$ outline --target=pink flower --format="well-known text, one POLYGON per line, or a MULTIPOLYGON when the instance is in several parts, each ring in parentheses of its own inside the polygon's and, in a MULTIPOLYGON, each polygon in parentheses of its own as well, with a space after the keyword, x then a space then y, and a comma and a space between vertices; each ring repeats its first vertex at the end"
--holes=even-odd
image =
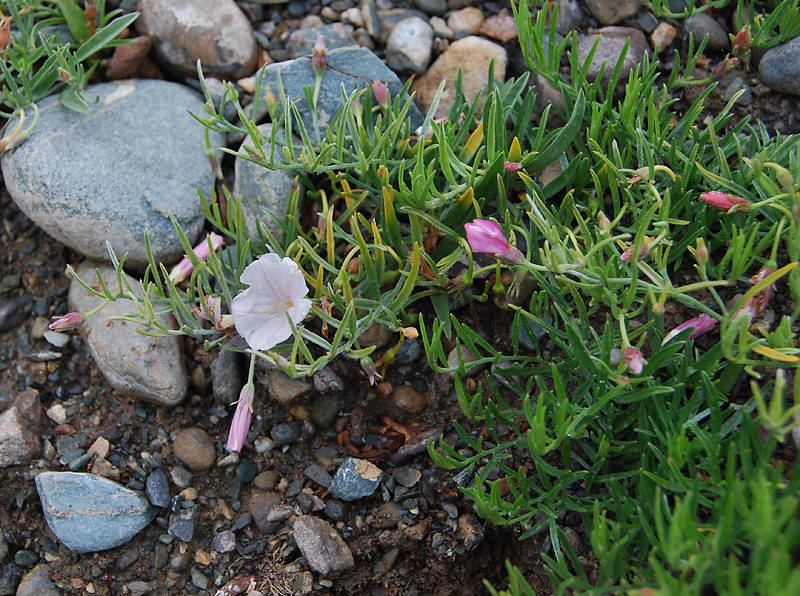
POLYGON ((267 253, 249 265, 241 274, 241 282, 250 286, 235 297, 230 305, 236 329, 253 350, 268 350, 292 335, 292 328, 287 317, 296 325, 304 319, 311 307, 311 301, 304 296, 309 292, 302 272, 294 261, 287 257, 282 259, 273 253, 267 253))
POLYGON ((518 162, 505 161, 504 166, 505 170, 510 174, 516 173, 522 169, 522 164, 518 162))
POLYGON ((232 325, 233 323, 231 315, 221 315, 221 298, 217 296, 208 296, 204 296, 205 309, 200 306, 196 307, 195 311, 198 317, 204 320, 213 322, 216 329, 223 330, 232 325))
POLYGON ((57 318, 48 326, 50 330, 59 331, 63 331, 75 329, 81 326, 85 321, 85 317, 82 313, 76 312, 71 312, 57 318))
POLYGON ((749 202, 744 198, 717 191, 709 191, 701 194, 699 198, 715 209, 726 212, 738 205, 737 211, 749 211, 749 202))
POLYGON ((499 224, 490 220, 477 219, 470 223, 464 224, 468 242, 472 251, 486 253, 505 262, 512 264, 518 264, 522 262, 523 256, 519 250, 509 244, 499 224))
POLYGON ((376 78, 373 82, 373 91, 375 98, 382 107, 388 107, 389 101, 388 88, 386 84, 376 78))
POLYGON ((689 334, 688 339, 694 339, 704 333, 714 328, 717 323, 716 319, 706 314, 702 314, 680 324, 670 331, 663 339, 662 344, 663 345, 684 330, 692 328, 694 330, 689 334))
MULTIPOLYGON (((210 253, 208 244, 210 239, 212 248, 216 252, 224 243, 224 239, 216 233, 212 232, 204 240, 194 247, 193 251, 198 260, 202 261, 206 261, 210 253)), ((170 278, 174 284, 178 284, 190 276, 194 269, 191 261, 188 257, 184 257, 170 272, 170 278)))
POLYGON ((321 75, 325 70, 327 62, 327 54, 325 41, 323 36, 319 35, 314 46, 312 53, 312 58, 311 60, 312 68, 317 75, 321 75))
POLYGON ((254 384, 248 383, 242 388, 232 422, 231 423, 226 449, 230 451, 240 452, 246 440, 249 430, 253 411, 252 404, 254 397, 254 384))
POLYGON ((632 346, 625 348, 623 355, 623 361, 627 368, 634 374, 641 374, 646 363, 642 353, 639 349, 632 346))
MULTIPOLYGON (((650 247, 650 243, 654 239, 651 237, 645 236, 639 250, 639 255, 637 260, 642 259, 648 252, 650 247)), ((622 254, 620 258, 624 261, 630 261, 632 257, 633 251, 633 245, 629 245, 626 249, 622 254)))

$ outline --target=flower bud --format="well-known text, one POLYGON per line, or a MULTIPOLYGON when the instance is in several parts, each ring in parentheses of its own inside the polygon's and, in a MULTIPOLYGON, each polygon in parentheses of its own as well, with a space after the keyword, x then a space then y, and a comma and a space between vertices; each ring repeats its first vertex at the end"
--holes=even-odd
POLYGON ((732 44, 732 52, 735 57, 741 57, 751 48, 751 40, 748 28, 744 27, 739 30, 735 36, 732 36, 731 46, 732 44))
POLYGON ((514 174, 522 169, 522 163, 517 162, 504 161, 504 167, 508 174, 514 174))
POLYGON ((699 237, 697 239, 697 247, 695 253, 695 257, 699 265, 704 266, 708 263, 709 257, 709 253, 703 238, 699 237))
POLYGON ((81 326, 85 322, 86 318, 82 313, 76 312, 71 312, 57 318, 48 326, 50 330, 59 331, 63 331, 75 329, 81 326))
POLYGON ((373 80, 373 91, 375 98, 379 105, 385 108, 389 106, 389 96, 388 89, 387 85, 383 82, 377 79, 373 80))
POLYGON ((623 352, 623 361, 626 366, 632 373, 637 375, 641 374, 646 363, 642 353, 639 349, 629 345, 623 352))
POLYGON ((323 36, 319 34, 313 49, 311 62, 312 64, 312 68, 319 77, 324 71, 327 64, 327 54, 325 41, 323 36))
POLYGON ((58 75, 61 80, 66 82, 71 80, 72 77, 71 77, 70 73, 63 68, 62 67, 58 67, 58 75))
POLYGON ((598 225, 600 229, 602 235, 607 236, 610 234, 611 228, 611 223, 603 211, 598 211, 597 218, 598 225))
POLYGON ((240 452, 246 440, 249 430, 253 411, 252 404, 254 397, 254 384, 248 383, 242 388, 232 422, 231 423, 226 449, 230 451, 240 452))
POLYGON ((711 76, 720 81, 724 75, 726 73, 735 68, 739 61, 737 57, 732 57, 717 64, 712 70, 711 76))
POLYGON ((417 329, 413 327, 407 327, 402 330, 403 334, 406 339, 414 339, 419 337, 419 333, 417 329))
POLYGON ((700 199, 712 207, 718 210, 728 212, 734 207, 737 207, 736 212, 743 211, 748 211, 750 206, 749 202, 744 198, 718 191, 711 191, 700 194, 700 199))

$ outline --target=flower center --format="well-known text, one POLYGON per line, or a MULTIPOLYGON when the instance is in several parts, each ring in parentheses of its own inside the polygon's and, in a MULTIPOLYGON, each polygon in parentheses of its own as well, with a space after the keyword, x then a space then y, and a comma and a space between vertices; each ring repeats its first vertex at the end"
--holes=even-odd
POLYGON ((293 306, 293 302, 290 300, 282 301, 277 301, 267 308, 262 311, 261 310, 261 314, 270 315, 275 315, 283 313, 293 306))

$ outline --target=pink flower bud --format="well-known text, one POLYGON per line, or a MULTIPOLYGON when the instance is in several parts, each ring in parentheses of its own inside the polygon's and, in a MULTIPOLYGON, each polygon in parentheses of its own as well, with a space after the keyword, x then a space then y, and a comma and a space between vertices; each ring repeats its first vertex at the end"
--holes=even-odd
POLYGON ((751 44, 751 40, 749 32, 746 27, 742 27, 737 33, 735 37, 733 37, 732 44, 732 52, 734 56, 739 57, 743 56, 750 48, 751 44))
POLYGON ((716 326, 717 322, 714 318, 706 314, 702 314, 697 317, 688 320, 678 325, 667 334, 662 341, 662 345, 666 343, 681 332, 692 327, 693 331, 689 334, 688 339, 694 339, 712 329, 716 326))
MULTIPOLYGON (((170 278, 174 284, 178 284, 190 276, 194 268, 190 259, 186 256, 174 267, 170 273, 170 278)), ((205 239, 194 247, 193 251, 198 260, 202 261, 206 261, 209 255, 208 239, 205 239)), ((210 239, 212 247, 215 252, 224 244, 224 239, 216 233, 211 232, 208 237, 210 239)))
MULTIPOLYGON (((730 320, 735 320, 741 316, 745 317, 751 322, 760 315, 766 307, 774 292, 774 284, 772 284, 756 294, 752 297, 733 313, 730 320)), ((765 266, 760 269, 755 275, 750 278, 750 282, 753 286, 762 281, 776 270, 765 266)))
MULTIPOLYGON (((650 247, 650 243, 654 239, 651 237, 645 236, 639 250, 639 255, 637 260, 642 259, 648 252, 650 247)), ((620 258, 624 261, 630 261, 632 257, 633 253, 633 245, 629 245, 626 249, 622 254, 620 258)))
POLYGON ((735 68, 739 61, 737 57, 732 57, 717 64, 712 70, 711 74, 715 79, 719 80, 723 77, 725 73, 735 68))
POLYGON ((477 219, 470 223, 464 224, 468 242, 472 251, 486 253, 509 264, 520 264, 524 259, 522 253, 508 242, 499 224, 490 220, 477 219))
POLYGON ((376 101, 383 107, 387 107, 389 104, 389 97, 388 88, 386 84, 376 78, 373 82, 373 91, 376 101))
POLYGON ((77 312, 71 312, 57 318, 49 325, 49 329, 56 331, 63 331, 75 329, 81 326, 86 320, 84 314, 77 312))
POLYGON ((639 349, 629 345, 624 351, 623 356, 623 361, 627 368, 634 374, 641 374, 646 363, 642 353, 639 349))
POLYGON ((516 173, 522 169, 522 164, 517 162, 513 162, 505 161, 504 163, 504 167, 509 174, 516 173))
POLYGON ((312 64, 312 68, 317 75, 321 75, 325 70, 327 62, 327 54, 325 41, 323 36, 319 34, 313 49, 311 62, 312 64))
POLYGON ((252 404, 254 397, 254 387, 252 383, 248 383, 242 388, 235 413, 230 428, 226 449, 230 451, 240 452, 246 440, 250 428, 252 413, 252 404))
POLYGON ((737 205, 737 211, 749 211, 749 202, 744 198, 717 191, 711 191, 700 194, 700 199, 708 204, 718 210, 727 212, 737 205))

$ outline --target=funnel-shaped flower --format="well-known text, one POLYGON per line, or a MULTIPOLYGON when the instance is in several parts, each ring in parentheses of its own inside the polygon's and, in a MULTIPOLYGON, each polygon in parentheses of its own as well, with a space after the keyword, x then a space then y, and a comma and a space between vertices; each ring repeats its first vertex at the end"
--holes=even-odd
POLYGON ((641 374, 646 363, 642 353, 639 349, 632 346, 625 348, 623 355, 623 361, 627 368, 634 374, 641 374))
POLYGON ((518 249, 510 245, 504 234, 502 229, 497 223, 490 220, 477 219, 470 223, 464 224, 468 242, 472 251, 486 253, 505 262, 512 264, 520 264, 523 260, 523 255, 518 249))
POLYGON ((230 451, 240 452, 246 440, 251 421, 252 413, 252 404, 254 396, 254 385, 248 382, 241 390, 235 413, 230 428, 226 449, 230 451))
POLYGON ((288 257, 280 258, 275 253, 267 253, 249 265, 241 274, 241 282, 251 286, 237 295, 231 303, 231 310, 236 328, 253 350, 268 350, 291 336, 292 330, 287 316, 296 325, 300 323, 308 313, 311 307, 311 301, 305 297, 308 292, 304 277, 297 264, 288 257))
MULTIPOLYGON (((224 244, 224 239, 213 231, 192 250, 199 261, 206 261, 210 253, 208 243, 209 238, 212 247, 215 252, 224 244)), ((188 257, 184 257, 170 272, 170 278, 174 284, 178 284, 190 276, 194 268, 191 261, 188 257)))
POLYGON ((51 330, 58 331, 64 331, 79 328, 85 321, 85 317, 82 313, 76 312, 71 312, 57 318, 48 326, 51 330))
POLYGON ((749 202, 744 198, 717 191, 711 191, 700 194, 700 199, 712 207, 718 210, 727 212, 735 206, 739 206, 737 211, 749 211, 749 202))
POLYGON ((706 314, 701 314, 699 316, 686 321, 678 325, 667 334, 662 341, 662 345, 666 343, 681 332, 692 327, 693 331, 689 334, 688 339, 693 339, 710 330, 716 326, 717 322, 714 318, 706 314))
MULTIPOLYGON (((731 320, 735 320, 741 316, 745 316, 751 322, 761 314, 766 307, 774 292, 774 284, 771 284, 746 301, 742 306, 735 311, 731 317, 731 320)), ((776 270, 765 266, 760 269, 755 275, 750 278, 750 282, 753 286, 762 281, 776 270)))

